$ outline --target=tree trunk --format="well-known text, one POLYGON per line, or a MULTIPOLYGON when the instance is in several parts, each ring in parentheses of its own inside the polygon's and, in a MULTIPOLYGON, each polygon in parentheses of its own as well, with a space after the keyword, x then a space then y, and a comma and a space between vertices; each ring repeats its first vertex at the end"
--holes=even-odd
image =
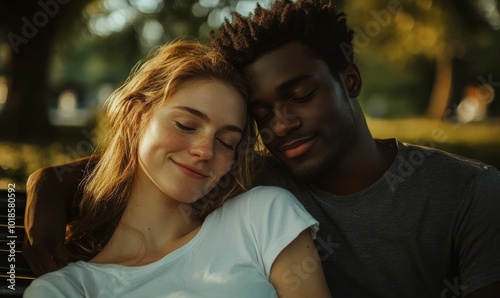
POLYGON ((49 140, 53 137, 54 129, 48 119, 46 100, 47 100, 47 78, 52 38, 51 28, 44 28, 45 30, 39 32, 37 36, 26 44, 19 45, 17 54, 11 44, 7 65, 7 74, 8 96, 4 107, 0 115, 0 138, 4 140, 17 141, 30 141, 49 140))
POLYGON ((42 1, 0 1, 0 25, 6 29, 9 49, 7 60, 6 73, 8 89, 8 96, 3 109, 0 113, 0 140, 21 141, 50 141, 54 135, 56 129, 49 123, 47 104, 50 61, 52 56, 52 51, 58 30, 69 28, 80 15, 82 10, 90 0, 46 0, 42 1))
POLYGON ((429 105, 426 113, 429 118, 433 119, 440 120, 444 118, 448 110, 450 104, 452 92, 453 76, 453 60, 452 55, 447 53, 442 55, 436 62, 436 74, 432 91, 430 97, 429 105))
POLYGON ((8 90, 7 100, 0 114, 0 139, 14 141, 30 141, 49 140, 53 135, 54 129, 48 119, 46 104, 49 59, 56 27, 54 18, 60 12, 56 2, 50 7, 44 9, 37 1, 21 2, 9 2, 4 8, 8 9, 4 23, 6 27, 9 50, 6 64, 6 74, 8 90))

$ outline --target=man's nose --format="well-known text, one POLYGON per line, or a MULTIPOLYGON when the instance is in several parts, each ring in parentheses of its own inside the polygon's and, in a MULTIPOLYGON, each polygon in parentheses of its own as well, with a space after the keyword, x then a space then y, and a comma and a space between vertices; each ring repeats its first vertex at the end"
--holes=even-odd
POLYGON ((275 108, 274 112, 274 116, 270 122, 270 129, 272 130, 273 134, 279 137, 285 136, 291 131, 299 127, 300 125, 300 120, 297 114, 293 113, 288 110, 286 106, 281 106, 283 107, 275 108))

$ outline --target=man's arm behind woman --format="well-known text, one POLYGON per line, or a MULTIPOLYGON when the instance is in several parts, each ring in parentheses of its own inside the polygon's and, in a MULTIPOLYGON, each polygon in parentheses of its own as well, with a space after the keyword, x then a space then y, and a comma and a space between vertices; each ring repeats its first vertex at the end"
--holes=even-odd
POLYGON ((22 252, 24 257, 36 276, 55 270, 65 265, 66 254, 64 244, 66 225, 75 215, 72 207, 80 201, 82 193, 79 189, 79 185, 88 169, 95 164, 96 158, 87 157, 66 164, 39 169, 29 176, 26 187, 26 208, 24 220, 26 234, 24 240, 22 252))

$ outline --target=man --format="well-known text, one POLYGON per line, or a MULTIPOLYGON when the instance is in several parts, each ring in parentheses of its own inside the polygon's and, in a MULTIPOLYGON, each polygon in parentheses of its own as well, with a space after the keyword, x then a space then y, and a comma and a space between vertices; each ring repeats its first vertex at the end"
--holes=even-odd
MULTIPOLYGON (((220 29, 220 36, 213 39, 213 47, 247 75, 253 87, 249 108, 258 125, 262 139, 274 158, 268 158, 266 170, 259 180, 260 184, 278 185, 291 190, 321 224, 316 244, 332 294, 337 297, 500 297, 500 217, 496 215, 500 209, 500 173, 493 167, 437 150, 403 143, 397 140, 373 140, 357 99, 362 87, 360 72, 353 62, 352 31, 347 28, 344 15, 335 13, 333 5, 311 0, 307 1, 277 1, 268 11, 258 7, 251 17, 236 16, 220 29)), ((53 192, 38 180, 54 179, 49 168, 31 176, 29 187, 35 187, 33 203, 27 210, 28 230, 27 256, 37 251, 46 257, 57 254, 56 243, 61 242, 64 232, 61 218, 53 225, 35 217, 52 206, 59 208, 56 214, 66 214, 61 202, 65 196, 66 207, 70 207, 71 195, 59 196, 59 203, 44 203, 39 200, 53 192), (54 236, 40 230, 47 228, 56 231, 54 236)), ((305 265, 297 269, 296 274, 305 280, 310 269, 305 265)), ((73 193, 75 186, 65 182, 69 194, 73 193)), ((47 262, 44 268, 56 268, 55 262, 47 262)), ((289 279, 290 287, 301 280, 289 279)))

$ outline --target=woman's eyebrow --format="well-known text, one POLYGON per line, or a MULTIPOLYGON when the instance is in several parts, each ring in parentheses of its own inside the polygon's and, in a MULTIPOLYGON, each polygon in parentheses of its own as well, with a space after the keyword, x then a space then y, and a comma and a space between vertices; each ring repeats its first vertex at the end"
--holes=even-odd
POLYGON ((210 118, 204 113, 200 111, 189 107, 183 106, 176 106, 175 109, 177 109, 185 111, 207 122, 210 122, 210 118))
MULTIPOLYGON (((210 122, 210 118, 204 113, 198 110, 189 107, 183 106, 176 106, 175 109, 177 109, 185 111, 191 114, 196 117, 201 119, 207 122, 210 122)), ((243 134, 243 130, 237 126, 233 125, 226 125, 221 129, 243 134)))

